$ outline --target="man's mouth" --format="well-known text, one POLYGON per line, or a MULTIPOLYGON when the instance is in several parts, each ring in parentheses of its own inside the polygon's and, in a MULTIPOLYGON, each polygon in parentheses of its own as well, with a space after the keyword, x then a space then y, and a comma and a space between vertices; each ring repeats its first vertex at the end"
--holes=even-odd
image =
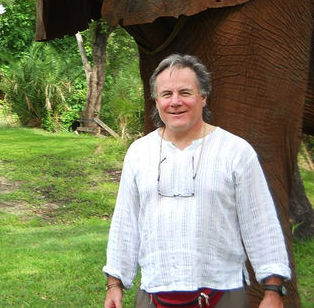
POLYGON ((175 115, 179 115, 185 113, 185 111, 176 111, 174 112, 169 112, 170 114, 175 115))

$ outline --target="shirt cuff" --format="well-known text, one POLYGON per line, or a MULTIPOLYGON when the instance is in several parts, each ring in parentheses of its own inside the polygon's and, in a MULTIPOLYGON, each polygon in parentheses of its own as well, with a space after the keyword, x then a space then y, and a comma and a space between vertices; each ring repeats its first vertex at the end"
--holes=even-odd
POLYGON ((120 272, 114 269, 109 266, 105 265, 102 270, 104 274, 108 276, 108 275, 118 279, 121 281, 125 289, 128 289, 132 287, 133 285, 132 281, 130 281, 126 279, 123 278, 120 272))
POLYGON ((259 283, 262 283, 263 280, 268 277, 273 275, 277 275, 283 277, 284 280, 288 280, 291 279, 291 271, 289 267, 287 265, 283 264, 273 264, 269 265, 261 266, 256 272, 256 278, 259 283))

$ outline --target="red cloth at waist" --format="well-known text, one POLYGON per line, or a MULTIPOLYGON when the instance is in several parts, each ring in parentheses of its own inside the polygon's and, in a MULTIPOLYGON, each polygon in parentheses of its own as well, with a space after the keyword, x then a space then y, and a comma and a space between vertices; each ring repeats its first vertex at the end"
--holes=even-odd
POLYGON ((152 294, 153 301, 157 308, 181 307, 188 308, 197 308, 201 307, 212 308, 216 305, 222 296, 224 292, 222 291, 214 290, 206 288, 203 288, 196 291, 189 291, 185 292, 181 291, 163 292, 156 293, 152 294))

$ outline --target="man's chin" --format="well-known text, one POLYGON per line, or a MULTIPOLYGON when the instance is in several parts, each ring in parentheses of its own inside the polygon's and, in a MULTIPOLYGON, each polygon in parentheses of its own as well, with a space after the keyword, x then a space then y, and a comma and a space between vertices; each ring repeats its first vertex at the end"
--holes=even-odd
POLYGON ((185 123, 171 123, 173 124, 166 125, 166 128, 175 133, 180 133, 185 132, 189 130, 189 126, 185 123))

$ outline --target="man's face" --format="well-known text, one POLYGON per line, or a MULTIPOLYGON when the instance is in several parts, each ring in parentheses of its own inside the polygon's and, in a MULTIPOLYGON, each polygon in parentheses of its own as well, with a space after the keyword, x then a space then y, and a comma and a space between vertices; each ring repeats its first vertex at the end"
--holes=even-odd
POLYGON ((185 132, 202 127, 203 120, 202 119, 202 113, 206 103, 206 97, 200 96, 198 84, 195 72, 189 68, 167 68, 157 76, 156 83, 156 93, 157 91, 156 105, 161 119, 164 123, 167 129, 173 132, 178 132, 180 133, 185 132))

